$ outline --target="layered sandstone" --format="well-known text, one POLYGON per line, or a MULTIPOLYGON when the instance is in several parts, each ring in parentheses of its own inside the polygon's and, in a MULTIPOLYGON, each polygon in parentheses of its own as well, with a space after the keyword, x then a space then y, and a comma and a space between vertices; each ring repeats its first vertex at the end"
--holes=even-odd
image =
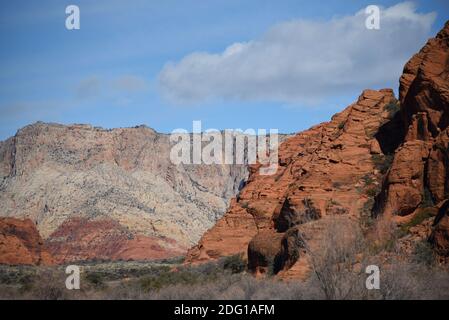
POLYGON ((46 244, 49 251, 53 253, 53 256, 56 263, 63 263, 67 261, 120 260, 147 260, 168 258, 184 255, 186 247, 172 239, 167 237, 158 237, 135 234, 117 221, 109 218, 94 219, 94 220, 78 217, 74 217, 66 220, 56 231, 51 234, 46 244))
POLYGON ((402 144, 395 154, 393 164, 386 180, 380 200, 380 209, 385 214, 402 216, 412 214, 429 196, 435 205, 449 197, 449 168, 448 163, 449 152, 448 148, 449 103, 449 23, 435 38, 429 40, 425 46, 405 65, 403 74, 400 80, 399 96, 402 107, 400 112, 406 134, 402 144))
POLYGON ((376 157, 382 157, 382 149, 386 147, 386 143, 375 135, 388 136, 385 130, 390 130, 385 124, 390 121, 392 116, 387 106, 396 100, 391 89, 377 90, 365 90, 357 101, 340 113, 333 116, 330 122, 323 123, 290 138, 281 144, 279 151, 279 166, 276 174, 268 176, 260 175, 257 166, 251 166, 248 182, 236 199, 231 202, 230 208, 223 218, 211 229, 205 233, 198 245, 188 252, 188 261, 199 262, 235 254, 248 254, 249 267, 257 272, 266 272, 268 260, 274 261, 275 273, 288 269, 294 265, 302 251, 304 239, 311 248, 319 239, 320 233, 315 231, 324 226, 329 218, 338 216, 349 221, 358 218, 370 196, 370 190, 379 186, 381 174, 375 162, 376 157))
MULTIPOLYGON (((195 263, 234 254, 247 254, 250 269, 256 273, 267 272, 271 264, 272 272, 286 275, 305 276, 308 266, 307 252, 323 249, 319 247, 321 237, 328 231, 333 216, 348 223, 373 215, 409 219, 423 207, 437 206, 438 210, 430 240, 439 254, 447 256, 449 233, 447 220, 447 202, 449 191, 449 42, 449 22, 444 29, 407 63, 400 81, 400 102, 396 101, 391 90, 365 90, 356 103, 333 117, 331 121, 311 128, 285 141, 280 147, 278 172, 271 176, 260 176, 256 166, 251 167, 248 182, 223 218, 203 236, 199 243, 188 252, 188 261, 195 263), (289 243, 296 244, 296 249, 285 255, 285 244, 291 233, 297 231, 299 236, 290 238, 289 243)), ((418 240, 426 239, 430 232, 430 218, 415 227, 418 240)), ((437 209, 429 208, 434 213, 437 209)))
POLYGON ((0 218, 0 264, 4 264, 19 265, 23 264, 30 265, 49 265, 55 263, 51 255, 44 246, 43 241, 38 232, 33 222, 29 219, 23 220, 12 218, 0 218))
POLYGON ((107 130, 86 125, 66 125, 37 123, 20 129, 15 136, 0 143, 0 202, 2 206, 1 216, 29 219, 34 223, 49 249, 58 262, 64 262, 91 259, 140 259, 164 258, 183 254, 187 248, 196 243, 204 232, 222 216, 229 204, 229 199, 237 193, 239 186, 248 174, 245 165, 174 165, 170 160, 171 146, 168 135, 158 133, 145 126, 107 130))
POLYGON ((445 26, 435 38, 429 40, 426 44, 406 65, 400 81, 400 100, 402 105, 401 114, 406 134, 404 141, 395 155, 392 167, 385 181, 382 192, 378 198, 378 207, 383 214, 387 215, 412 216, 418 214, 420 207, 435 206, 439 213, 433 223, 432 232, 429 239, 439 255, 445 257, 449 257, 449 228, 447 217, 447 200, 449 196, 449 22, 445 26))

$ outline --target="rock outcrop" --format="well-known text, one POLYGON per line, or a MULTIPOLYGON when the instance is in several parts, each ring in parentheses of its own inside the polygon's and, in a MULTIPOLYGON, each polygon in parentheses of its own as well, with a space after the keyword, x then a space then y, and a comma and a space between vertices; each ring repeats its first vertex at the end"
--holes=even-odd
POLYGON ((400 113, 402 118, 403 126, 406 131, 405 139, 395 154, 393 163, 383 188, 383 193, 379 199, 379 210, 388 215, 398 215, 402 216, 412 214, 425 201, 431 200, 436 204, 449 197, 449 151, 448 147, 449 139, 448 135, 449 117, 449 23, 435 38, 429 40, 425 46, 405 65, 403 74, 400 80, 399 97, 401 105, 400 113))
POLYGON ((440 211, 435 220, 432 233, 429 239, 438 253, 443 256, 448 256, 449 246, 447 239, 449 231, 445 210, 447 201, 449 197, 449 21, 435 38, 430 39, 426 44, 406 65, 401 79, 399 88, 402 119, 406 133, 404 141, 394 156, 394 161, 383 186, 382 192, 377 199, 377 211, 387 215, 399 216, 416 215, 421 207, 435 207, 440 211))
POLYGON ((246 165, 174 165, 170 160, 171 147, 168 135, 158 133, 146 126, 107 130, 86 125, 66 125, 37 123, 23 128, 13 137, 0 143, 0 202, 2 206, 1 216, 30 219, 35 225, 57 262, 64 262, 91 259, 140 259, 163 258, 183 254, 187 248, 196 243, 204 232, 209 228, 224 214, 231 198, 237 194, 239 186, 247 177, 246 165))
POLYGON ((379 161, 383 161, 382 147, 385 142, 375 136, 380 132, 388 136, 383 130, 390 130, 383 127, 393 117, 387 106, 395 101, 393 91, 387 88, 379 91, 365 90, 356 102, 334 116, 331 121, 315 126, 288 139, 281 144, 279 151, 279 166, 275 175, 265 176, 258 174, 258 166, 251 166, 249 180, 237 198, 232 201, 230 208, 223 218, 203 236, 198 245, 189 251, 187 260, 194 263, 234 254, 247 254, 250 269, 258 273, 264 273, 270 270, 276 273, 290 269, 296 262, 307 242, 309 247, 319 240, 320 234, 314 231, 331 217, 339 216, 349 220, 359 216, 367 201, 373 197, 372 193, 380 183, 382 175, 379 168, 379 161))
POLYGON ((12 218, 0 218, 0 264, 21 265, 50 265, 54 263, 54 261, 51 255, 44 246, 43 241, 38 232, 33 222, 29 219, 23 220, 12 218))
POLYGON ((140 234, 135 234, 115 220, 108 218, 94 219, 94 220, 78 217, 68 219, 53 232, 49 237, 46 243, 49 251, 53 253, 53 256, 56 263, 63 263, 67 261, 118 260, 144 260, 161 259, 180 256, 185 253, 186 247, 172 239, 167 237, 162 237, 148 236, 140 234))
MULTIPOLYGON (((296 275, 304 275, 308 259, 298 257, 319 249, 320 238, 325 234, 332 217, 340 217, 343 221, 361 221, 367 216, 402 217, 417 214, 418 208, 437 206, 439 210, 430 239, 439 254, 445 255, 449 252, 447 207, 441 203, 448 200, 449 191, 449 22, 444 29, 407 63, 400 81, 399 102, 395 99, 391 90, 365 90, 356 102, 337 115, 329 122, 315 126, 288 139, 279 147, 279 167, 275 175, 269 176, 259 176, 257 166, 251 166, 248 182, 222 219, 211 229, 207 231, 198 244, 188 252, 187 262, 196 263, 234 254, 247 254, 249 269, 256 273, 271 271, 286 275, 293 270, 296 275), (282 255, 286 249, 281 246, 292 232, 297 232, 297 237, 290 241, 296 248, 292 254, 282 255)), ((420 239, 430 232, 427 218, 422 224, 425 232, 419 232, 420 239)), ((429 208, 428 212, 435 212, 436 208, 429 208)))

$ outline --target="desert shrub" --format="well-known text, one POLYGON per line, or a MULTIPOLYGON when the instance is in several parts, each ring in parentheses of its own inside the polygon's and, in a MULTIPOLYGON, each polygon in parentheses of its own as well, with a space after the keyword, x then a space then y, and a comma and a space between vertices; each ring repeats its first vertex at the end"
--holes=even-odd
MULTIPOLYGON (((214 282, 225 274, 231 273, 242 267, 242 263, 237 257, 232 257, 232 258, 201 264, 197 266, 181 266, 175 269, 166 268, 158 270, 159 272, 139 278, 138 282, 142 290, 145 292, 162 289, 161 288, 173 285, 183 285, 188 286, 208 282, 214 282), (223 267, 226 262, 227 268, 223 267)), ((243 267, 247 265, 244 263, 243 267)))
POLYGON ((150 292, 148 298, 153 299, 201 300, 232 299, 244 300, 279 299, 291 300, 292 299, 317 299, 322 298, 321 292, 316 288, 315 284, 308 281, 290 281, 286 282, 273 278, 257 279, 250 275, 246 274, 224 274, 221 278, 214 282, 199 283, 188 287, 181 285, 168 286, 158 291, 150 292))
POLYGON ((14 266, 0 265, 0 284, 4 284, 13 285, 13 284, 24 285, 32 282, 34 277, 36 273, 33 267, 25 266, 14 266))
POLYGON ((177 256, 179 257, 168 258, 160 260, 157 262, 164 264, 182 264, 185 260, 185 256, 177 256))
POLYGON ((394 222, 387 218, 381 216, 376 218, 370 228, 366 234, 366 242, 367 246, 366 249, 369 255, 375 255, 381 253, 388 252, 392 252, 396 251, 397 247, 397 242, 398 238, 397 231, 397 226, 394 222))
POLYGON ((371 176, 373 175, 367 174, 365 175, 361 178, 364 182, 365 185, 370 185, 374 183, 375 181, 375 179, 371 176))
POLYGON ((368 197, 373 198, 377 195, 379 191, 377 187, 373 187, 366 189, 366 191, 365 192, 368 197))
POLYGON ((425 240, 416 243, 414 250, 414 254, 413 259, 415 262, 423 264, 427 266, 431 266, 435 263, 436 259, 435 254, 429 242, 425 240))
POLYGON ((89 283, 98 288, 100 288, 104 287, 105 275, 99 272, 88 272, 85 277, 85 278, 89 283))
POLYGON ((187 270, 179 270, 181 271, 176 271, 164 273, 160 274, 156 276, 147 276, 140 279, 140 284, 143 290, 146 291, 156 290, 169 285, 178 284, 189 285, 197 283, 199 280, 199 276, 196 274, 187 270))
POLYGON ((381 268, 381 277, 380 290, 373 290, 372 295, 372 299, 393 300, 398 300, 415 299, 419 293, 420 287, 418 282, 414 275, 413 266, 407 263, 396 261, 387 268, 381 268))
POLYGON ((130 261, 126 262, 122 261, 118 261, 104 263, 100 263, 96 264, 90 263, 83 266, 83 273, 87 274, 95 272, 96 273, 100 273, 103 280, 105 282, 123 279, 124 278, 128 278, 139 277, 149 275, 157 275, 157 274, 169 271, 171 267, 166 264, 172 264, 165 260, 162 260, 154 262, 140 262, 130 261))
POLYGON ((361 231, 356 224, 334 218, 328 226, 328 230, 321 244, 321 248, 315 252, 311 252, 311 262, 313 273, 313 278, 325 298, 329 300, 342 299, 350 299, 357 298, 361 293, 362 288, 361 275, 353 269, 356 264, 361 262, 359 253, 363 251, 364 244, 361 231))
POLYGON ((315 220, 321 218, 321 211, 319 208, 315 207, 315 205, 312 199, 308 198, 304 198, 302 201, 304 205, 305 209, 304 213, 305 217, 305 221, 304 222, 315 220))
POLYGON ((427 299, 449 299, 449 273, 443 269, 431 267, 418 263, 401 259, 401 260, 392 261, 389 265, 381 270, 381 277, 380 290, 374 290, 372 297, 374 299, 392 300, 427 299))
MULTIPOLYGON (((403 259, 393 260, 385 265, 379 265, 381 271, 380 290, 366 290, 365 285, 366 275, 363 271, 368 261, 360 257, 366 243, 357 236, 349 237, 333 232, 329 240, 344 241, 334 243, 325 253, 330 254, 330 258, 320 254, 324 265, 318 264, 321 273, 318 277, 315 269, 307 279, 283 281, 276 277, 256 278, 246 273, 233 273, 223 270, 220 262, 211 263, 204 267, 187 267, 182 270, 173 272, 171 279, 168 274, 162 275, 161 286, 150 284, 148 291, 142 288, 143 277, 105 283, 105 287, 100 290, 94 286, 81 285, 81 290, 66 291, 64 283, 65 276, 64 269, 38 270, 29 291, 22 292, 13 286, 0 284, 0 298, 5 299, 160 299, 202 300, 217 299, 242 299, 249 300, 272 299, 439 299, 449 299, 449 273, 435 265, 431 267, 419 262, 409 262, 403 259), (362 268, 356 268, 360 264, 362 268), (155 286, 160 288, 155 290, 155 286)), ((334 230, 347 231, 357 234, 357 229, 337 223, 334 230)), ((372 257, 370 264, 376 264, 376 258, 372 257)))
POLYGON ((340 130, 344 128, 346 122, 344 121, 340 122, 338 125, 338 129, 340 129, 340 130))
MULTIPOLYGON (((328 264, 325 270, 331 270, 328 284, 335 289, 336 296, 326 295, 323 289, 323 278, 318 278, 314 272, 304 281, 282 281, 275 277, 257 278, 245 273, 233 274, 226 272, 218 273, 216 278, 212 281, 207 280, 190 283, 175 283, 166 285, 157 290, 143 291, 138 281, 130 281, 102 291, 89 293, 89 298, 124 299, 157 299, 196 300, 236 299, 245 300, 272 299, 327 299, 331 298, 358 299, 449 299, 449 274, 439 269, 425 267, 421 265, 400 260, 392 262, 384 267, 380 264, 381 275, 380 290, 367 290, 365 286, 366 274, 362 271, 355 269, 352 262, 359 261, 357 254, 351 253, 363 251, 363 246, 351 244, 345 241, 350 246, 345 249, 336 249, 340 258, 327 261, 352 261, 348 264, 344 263, 337 265, 328 264)), ((366 260, 363 267, 367 264, 366 260)), ((337 229, 342 230, 339 226, 337 229)))
POLYGON ((244 202, 240 202, 242 203, 240 204, 242 208, 247 209, 249 208, 249 203, 246 201, 242 201, 244 202))
POLYGON ((223 268, 226 270, 230 270, 232 274, 233 273, 240 273, 246 270, 246 263, 243 259, 242 255, 240 254, 236 254, 238 255, 234 255, 224 258, 223 263, 223 268))
POLYGON ((372 212, 373 208, 375 202, 373 198, 369 198, 363 205, 361 209, 360 210, 360 220, 359 220, 362 230, 367 229, 373 226, 375 219, 373 216, 372 212))
POLYGON ((46 300, 62 300, 68 298, 68 291, 65 285, 65 278, 66 276, 63 270, 53 269, 48 269, 44 270, 41 270, 33 279, 31 283, 28 283, 27 289, 22 291, 25 298, 33 299, 46 300))
POLYGON ((400 109, 400 104, 398 100, 397 99, 393 99, 385 106, 385 110, 388 111, 390 119, 394 117, 394 116, 400 109))
POLYGON ((383 174, 385 174, 391 166, 392 163, 394 159, 394 155, 392 154, 382 155, 378 154, 374 154, 373 156, 372 154, 372 160, 375 167, 383 174))
POLYGON ((435 209, 431 208, 432 207, 428 207, 426 208, 419 208, 417 212, 414 215, 408 222, 403 224, 400 228, 400 232, 402 235, 406 235, 412 227, 416 226, 420 224, 425 220, 431 217, 435 214, 435 209))

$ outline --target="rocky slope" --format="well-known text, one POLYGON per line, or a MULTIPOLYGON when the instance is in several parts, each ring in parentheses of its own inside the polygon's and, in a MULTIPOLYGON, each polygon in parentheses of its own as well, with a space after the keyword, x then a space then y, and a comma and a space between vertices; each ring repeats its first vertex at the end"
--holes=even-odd
MULTIPOLYGON (((239 253, 248 257, 248 267, 256 273, 265 273, 271 268, 274 273, 291 274, 301 277, 308 271, 308 253, 319 249, 320 240, 336 217, 348 223, 381 216, 402 223, 409 221, 424 207, 430 207, 432 212, 438 212, 430 239, 440 255, 447 256, 449 248, 449 214, 448 210, 449 172, 448 140, 449 110, 449 22, 444 29, 407 63, 400 81, 400 93, 399 102, 394 98, 392 90, 365 90, 356 102, 327 122, 300 133, 287 140, 281 145, 279 153, 279 169, 274 176, 260 176, 255 166, 251 167, 248 182, 237 198, 233 200, 229 209, 213 228, 207 231, 198 244, 189 251, 187 261, 195 263, 239 253), (408 216, 404 221, 399 216, 408 216)), ((420 225, 425 229, 416 232, 421 239, 430 235, 431 217, 420 225)))
MULTIPOLYGON (((251 173, 247 184, 236 199, 232 201, 230 208, 223 218, 203 236, 198 245, 189 251, 188 260, 193 262, 206 260, 239 253, 248 254, 249 266, 256 271, 265 272, 268 266, 267 253, 273 260, 284 244, 302 242, 302 236, 308 242, 320 234, 315 230, 330 217, 339 216, 350 219, 357 217, 369 198, 370 190, 378 184, 380 170, 376 162, 377 157, 382 160, 382 146, 375 136, 381 126, 390 120, 391 114, 387 107, 395 98, 392 90, 386 89, 381 91, 365 90, 357 101, 342 112, 334 116, 331 121, 315 126, 288 139, 280 146, 278 171, 273 176, 263 176, 258 174, 257 167, 251 167, 251 173), (297 231, 307 225, 311 227, 310 232, 305 230, 297 231), (264 244, 274 246, 266 252, 267 248, 264 244)), ((287 268, 296 262, 289 261, 287 268)), ((288 261, 289 256, 283 260, 288 261)))
POLYGON ((2 206, 1 216, 32 220, 57 262, 64 262, 91 259, 144 259, 163 258, 183 254, 187 248, 196 243, 203 233, 225 212, 230 198, 236 194, 241 183, 247 177, 247 168, 242 165, 173 165, 169 157, 171 147, 168 135, 158 133, 144 126, 133 128, 106 130, 85 125, 75 125, 67 126, 55 124, 37 123, 19 130, 15 136, 0 143, 0 202, 2 206))
POLYGON ((0 220, 0 264, 12 264, 43 265, 49 265, 54 263, 54 262, 50 254, 44 247, 42 238, 40 236, 33 222, 29 219, 23 220, 12 218, 4 218, 0 220))

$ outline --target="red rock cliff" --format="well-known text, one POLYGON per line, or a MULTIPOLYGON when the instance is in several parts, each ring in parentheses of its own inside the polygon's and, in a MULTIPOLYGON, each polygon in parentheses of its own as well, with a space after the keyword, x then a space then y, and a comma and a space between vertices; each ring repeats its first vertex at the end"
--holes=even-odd
POLYGON ((439 208, 431 240, 440 254, 447 255, 449 250, 448 205, 443 205, 449 191, 449 113, 449 54, 448 45, 449 23, 407 63, 400 81, 400 102, 396 101, 391 90, 365 90, 357 101, 327 122, 300 133, 287 140, 279 148, 279 168, 274 176, 260 176, 256 167, 252 167, 247 185, 233 202, 224 217, 204 235, 198 244, 189 251, 187 261, 194 263, 235 254, 247 255, 249 268, 256 272, 267 272, 269 259, 274 260, 276 272, 299 269, 297 265, 304 264, 304 259, 300 259, 306 244, 311 249, 326 230, 326 220, 336 216, 350 220, 373 214, 396 215, 405 216, 413 213, 428 200, 439 208), (375 201, 374 212, 370 209, 375 201))
POLYGON ((416 214, 420 206, 436 206, 439 211, 430 239, 439 253, 444 256, 449 256, 449 246, 448 209, 445 203, 449 197, 449 21, 445 26, 435 38, 430 39, 424 47, 405 65, 404 72, 400 80, 400 89, 401 114, 406 134, 405 139, 395 154, 393 164, 385 181, 382 192, 378 197, 378 212, 388 215, 408 216, 416 214))
POLYGON ((38 232, 33 222, 29 219, 23 220, 12 218, 0 218, 0 264, 6 264, 17 265, 21 264, 32 265, 49 265, 54 263, 53 259, 46 249, 44 248, 43 241, 38 232))
POLYGON ((447 171, 449 110, 449 27, 447 23, 445 28, 434 38, 429 40, 422 50, 417 54, 405 65, 404 72, 400 80, 400 89, 401 114, 406 132, 405 139, 395 154, 393 164, 384 187, 382 211, 386 214, 409 215, 423 202, 426 191, 437 204, 448 197, 449 188, 447 171))
POLYGON ((330 122, 320 124, 296 135, 282 143, 279 150, 279 166, 276 174, 269 176, 259 175, 257 167, 252 167, 247 185, 233 202, 224 217, 204 235, 199 244, 189 251, 187 261, 198 262, 235 254, 255 254, 249 260, 250 268, 264 272, 265 266, 258 259, 267 255, 277 255, 282 250, 286 256, 280 261, 279 269, 290 268, 295 262, 289 255, 297 256, 299 252, 289 253, 288 243, 300 244, 305 240, 310 243, 318 236, 323 223, 330 217, 340 216, 350 220, 358 217, 369 197, 370 191, 378 182, 381 171, 376 160, 384 157, 381 144, 376 136, 385 123, 389 121, 391 114, 387 107, 395 99, 391 89, 378 90, 365 90, 356 102, 334 116, 330 122), (303 229, 299 235, 297 231, 299 226, 303 229))

